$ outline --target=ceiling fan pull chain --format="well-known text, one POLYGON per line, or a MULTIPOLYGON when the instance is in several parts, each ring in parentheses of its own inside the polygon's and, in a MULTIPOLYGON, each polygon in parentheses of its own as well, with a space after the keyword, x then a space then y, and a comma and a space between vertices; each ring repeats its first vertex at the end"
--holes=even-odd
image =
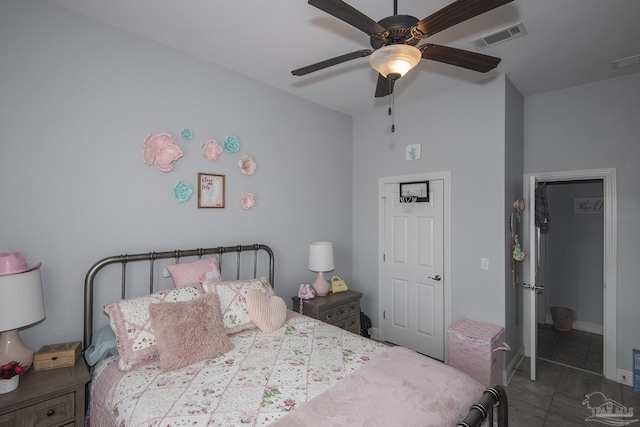
POLYGON ((389 111, 392 116, 392 121, 391 132, 394 133, 395 131, 395 96, 392 92, 391 97, 391 101, 390 99, 391 106, 389 107, 389 111))

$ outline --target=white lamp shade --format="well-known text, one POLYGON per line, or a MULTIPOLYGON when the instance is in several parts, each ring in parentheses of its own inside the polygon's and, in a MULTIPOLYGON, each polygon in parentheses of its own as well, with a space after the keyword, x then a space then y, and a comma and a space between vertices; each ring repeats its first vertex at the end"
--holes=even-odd
POLYGON ((422 55, 420 50, 414 46, 403 44, 394 44, 381 47, 373 52, 370 56, 370 63, 373 68, 386 78, 390 74, 397 74, 401 77, 418 64, 421 59, 422 55))
POLYGON ((23 273, 4 276, 0 276, 0 320, 0 331, 6 331, 16 329, 33 324, 45 318, 44 300, 42 291, 40 270, 38 269, 23 273))
POLYGON ((333 246, 332 242, 319 241, 310 243, 309 252, 309 270, 317 272, 325 272, 333 270, 334 268, 333 246))

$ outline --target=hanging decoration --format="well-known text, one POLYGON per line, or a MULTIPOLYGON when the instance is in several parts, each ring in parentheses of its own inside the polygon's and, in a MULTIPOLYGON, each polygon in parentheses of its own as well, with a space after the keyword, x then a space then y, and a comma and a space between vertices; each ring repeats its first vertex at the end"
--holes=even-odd
POLYGON ((173 193, 175 200, 179 203, 185 202, 191 198, 193 193, 193 189, 191 184, 180 181, 174 185, 173 189, 173 193))
POLYGON ((201 145, 201 152, 204 157, 211 161, 217 160, 217 158, 223 151, 222 147, 219 146, 216 140, 212 139, 201 145))
POLYGON ((546 183, 543 182, 538 185, 535 191, 535 222, 542 232, 546 232, 549 226, 549 212, 547 203, 546 192, 546 183))
POLYGON ((242 173, 248 175, 253 175, 255 172, 257 166, 254 160, 251 156, 245 155, 244 155, 241 160, 238 161, 238 165, 240 168, 242 173))
POLYGON ((174 144, 172 136, 165 133, 148 135, 144 141, 143 156, 144 163, 149 166, 154 165, 163 172, 170 172, 173 168, 173 162, 177 160, 183 156, 183 152, 178 146, 174 144))
POLYGON ((227 152, 231 153, 235 153, 239 151, 240 145, 237 137, 231 135, 226 137, 223 146, 224 144, 224 150, 227 152))
POLYGON ((249 209, 255 205, 255 195, 252 193, 246 193, 241 199, 241 204, 244 209, 247 210, 249 209))

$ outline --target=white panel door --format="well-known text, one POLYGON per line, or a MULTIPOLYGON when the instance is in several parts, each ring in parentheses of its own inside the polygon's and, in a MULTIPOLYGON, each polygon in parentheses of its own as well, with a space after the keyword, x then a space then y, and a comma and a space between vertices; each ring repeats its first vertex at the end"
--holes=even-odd
POLYGON ((383 314, 381 336, 386 341, 407 347, 437 359, 444 360, 444 280, 443 276, 444 262, 444 208, 443 201, 444 181, 434 180, 429 182, 430 202, 419 202, 410 207, 399 202, 399 187, 397 183, 385 185, 384 254, 384 284, 382 292, 383 314))

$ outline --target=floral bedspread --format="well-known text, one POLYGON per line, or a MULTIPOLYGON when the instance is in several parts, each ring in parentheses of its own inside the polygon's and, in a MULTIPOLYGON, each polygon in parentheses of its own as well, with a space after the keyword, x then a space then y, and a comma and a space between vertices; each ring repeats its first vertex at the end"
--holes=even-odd
POLYGON ((386 348, 384 345, 305 316, 290 317, 282 328, 271 333, 264 333, 256 329, 240 332, 229 337, 235 346, 234 350, 217 357, 174 371, 162 372, 157 359, 145 363, 127 372, 118 371, 116 358, 105 359, 95 367, 91 386, 90 427, 115 426, 139 427, 156 426, 168 427, 189 426, 261 426, 269 424, 330 388, 386 348))

